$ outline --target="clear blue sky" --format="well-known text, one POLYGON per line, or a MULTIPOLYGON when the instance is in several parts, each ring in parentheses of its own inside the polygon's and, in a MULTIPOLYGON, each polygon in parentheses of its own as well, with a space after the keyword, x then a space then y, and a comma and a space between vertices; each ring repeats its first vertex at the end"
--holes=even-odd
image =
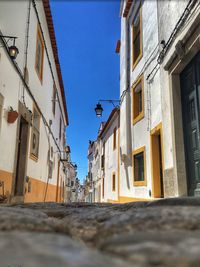
POLYGON ((120 36, 120 21, 119 14, 120 0, 78 1, 57 1, 55 0, 51 2, 52 13, 57 40, 58 49, 67 100, 67 104, 69 117, 69 126, 67 129, 67 142, 71 148, 72 161, 76 162, 78 166, 78 176, 82 181, 87 173, 87 157, 88 141, 96 139, 99 126, 101 121, 105 121, 108 117, 112 109, 112 104, 103 104, 104 112, 103 117, 100 119, 95 116, 94 107, 99 99, 119 99, 119 57, 115 52, 116 43, 120 36))

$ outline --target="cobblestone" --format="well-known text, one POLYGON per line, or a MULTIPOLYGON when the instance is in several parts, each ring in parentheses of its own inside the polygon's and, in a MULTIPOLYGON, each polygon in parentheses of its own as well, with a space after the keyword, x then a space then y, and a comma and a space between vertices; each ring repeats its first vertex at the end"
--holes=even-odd
POLYGON ((167 199, 150 202, 131 203, 118 205, 104 204, 93 204, 79 203, 75 204, 43 203, 36 203, 16 205, 4 205, 0 206, 0 252, 1 256, 0 267, 20 265, 23 267, 42 266, 61 266, 80 267, 84 266, 91 267, 105 266, 164 267, 200 267, 200 255, 199 251, 200 245, 200 198, 180 198, 178 199, 167 199), (23 262, 20 261, 22 256, 23 262))

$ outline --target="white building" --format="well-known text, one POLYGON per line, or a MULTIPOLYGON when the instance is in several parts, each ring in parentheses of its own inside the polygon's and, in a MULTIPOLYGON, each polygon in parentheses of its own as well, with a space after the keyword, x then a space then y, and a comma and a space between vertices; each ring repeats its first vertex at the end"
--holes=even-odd
POLYGON ((114 202, 118 201, 119 189, 119 180, 120 176, 119 169, 119 141, 120 123, 119 110, 118 108, 114 108, 111 113, 107 121, 102 128, 99 134, 98 139, 100 140, 101 156, 101 173, 100 175, 101 179, 97 187, 99 194, 101 191, 101 202, 114 202))
POLYGON ((121 100, 120 115, 120 147, 121 153, 119 197, 119 202, 125 202, 164 197, 199 195, 200 176, 199 105, 199 63, 200 57, 198 53, 200 49, 199 40, 200 28, 199 30, 200 15, 199 2, 194 0, 176 1, 128 1, 121 1, 121 36, 120 59, 120 96, 121 100))
POLYGON ((157 1, 121 1, 121 36, 120 59, 120 96, 121 100, 120 115, 121 122, 120 131, 121 162, 120 169, 119 202, 125 202, 163 196, 162 173, 163 152, 162 147, 163 138, 162 133, 162 111, 161 102, 160 69, 156 70, 153 79, 149 76, 157 61, 159 49, 157 6, 157 1), (152 169, 151 163, 155 165, 155 169, 152 169), (154 174, 155 180, 151 179, 154 174))
POLYGON ((8 47, 13 44, 11 39, 0 37, 0 126, 0 180, 4 185, 4 191, 8 200, 13 202, 18 201, 26 202, 41 201, 64 201, 65 174, 62 161, 65 156, 65 129, 68 124, 68 117, 63 83, 58 56, 54 31, 50 7, 48 0, 38 1, 7 1, 2 0, 0 3, 0 35, 17 37, 15 44, 20 52, 15 61, 10 57, 8 47))
POLYGON ((88 154, 88 181, 89 185, 88 192, 88 198, 89 202, 99 202, 99 194, 100 196, 97 186, 98 182, 99 184, 100 176, 100 153, 99 155, 100 145, 99 140, 95 140, 97 141, 89 141, 88 154))
POLYGON ((75 163, 71 162, 70 151, 71 153, 70 146, 67 146, 67 150, 68 156, 66 164, 65 162, 66 168, 66 196, 65 201, 69 203, 74 201, 73 200, 75 199, 76 187, 75 188, 76 183, 76 179, 77 171, 76 172, 77 167, 75 163))
POLYGON ((164 191, 166 196, 188 196, 199 195, 200 171, 200 130, 199 126, 200 102, 200 80, 199 76, 200 70, 200 1, 187 0, 183 1, 158 1, 158 10, 159 18, 158 22, 159 28, 159 43, 165 43, 160 52, 159 58, 161 65, 161 84, 162 92, 161 97, 163 128, 164 166, 164 191))

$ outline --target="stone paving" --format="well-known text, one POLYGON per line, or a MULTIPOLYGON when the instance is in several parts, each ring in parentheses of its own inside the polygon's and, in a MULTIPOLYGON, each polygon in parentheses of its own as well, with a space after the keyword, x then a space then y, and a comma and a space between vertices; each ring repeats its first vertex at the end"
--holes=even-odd
POLYGON ((175 199, 167 199, 150 202, 140 202, 117 205, 105 204, 90 204, 82 203, 72 204, 38 203, 15 205, 0 205, 0 267, 70 267, 127 267, 131 266, 136 267, 200 267, 200 198, 177 198, 175 199))

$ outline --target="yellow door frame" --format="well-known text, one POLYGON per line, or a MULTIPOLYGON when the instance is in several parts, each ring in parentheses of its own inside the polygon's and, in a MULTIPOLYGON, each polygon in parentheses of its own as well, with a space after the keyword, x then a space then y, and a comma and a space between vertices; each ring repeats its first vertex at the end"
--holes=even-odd
POLYGON ((164 169, 164 155, 163 142, 163 138, 162 123, 159 123, 156 127, 151 130, 150 135, 151 156, 151 165, 152 185, 152 197, 156 198, 160 198, 161 196, 161 188, 162 184, 161 186, 160 168, 159 149, 157 141, 159 140, 156 138, 159 134, 160 135, 161 147, 161 151, 162 173, 164 169))

